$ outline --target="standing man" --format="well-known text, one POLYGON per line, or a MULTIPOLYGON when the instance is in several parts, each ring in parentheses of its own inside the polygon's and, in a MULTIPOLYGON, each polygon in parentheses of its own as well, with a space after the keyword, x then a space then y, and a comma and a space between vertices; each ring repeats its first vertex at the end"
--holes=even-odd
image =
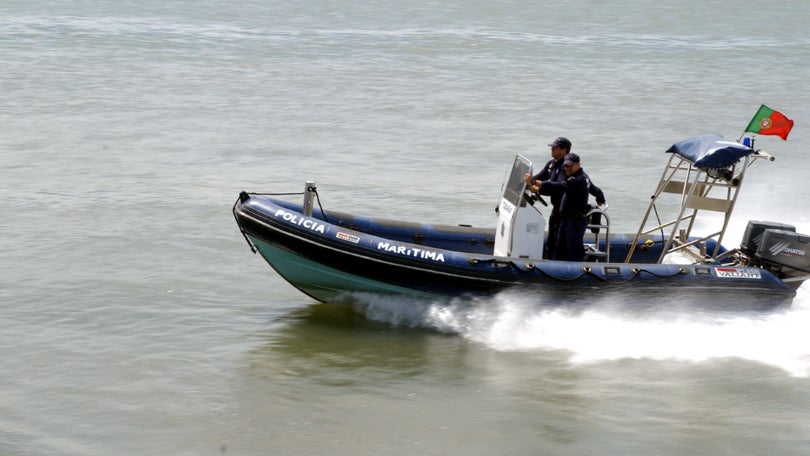
POLYGON ((581 167, 579 155, 570 152, 563 158, 563 165, 565 173, 565 179, 556 181, 547 180, 534 182, 529 188, 531 192, 560 198, 559 213, 559 226, 556 247, 553 259, 564 261, 582 261, 585 255, 583 239, 587 224, 586 217, 589 193, 597 193, 597 201, 605 202, 603 191, 591 183, 589 177, 581 167))
MULTIPOLYGON (((552 158, 546 164, 538 173, 533 176, 527 173, 524 177, 527 187, 529 187, 538 181, 553 181, 564 180, 565 176, 563 168, 563 159, 570 151, 572 144, 566 137, 558 137, 553 142, 547 145, 551 148, 551 154, 552 158)), ((543 257, 547 259, 553 259, 556 248, 557 233, 559 229, 560 218, 559 217, 559 210, 561 195, 551 195, 552 210, 548 220, 548 234, 544 249, 544 253, 543 257)))
MULTIPOLYGON (((564 182, 567 177, 563 164, 565 156, 570 153, 572 145, 571 141, 565 137, 557 137, 550 145, 552 159, 534 176, 527 174, 523 177, 528 189, 540 182, 546 181, 555 182, 564 182)), ((564 191, 555 191, 551 193, 543 193, 550 196, 552 207, 552 211, 548 219, 548 234, 544 249, 544 259, 562 259, 556 257, 561 218, 560 214, 561 202, 564 191)), ((587 194, 593 195, 596 199, 597 205, 601 206, 606 203, 605 196, 601 189, 590 183, 588 178, 589 184, 586 195, 586 205, 587 203, 587 194)), ((572 154, 577 157, 577 164, 579 161, 578 155, 572 154)))

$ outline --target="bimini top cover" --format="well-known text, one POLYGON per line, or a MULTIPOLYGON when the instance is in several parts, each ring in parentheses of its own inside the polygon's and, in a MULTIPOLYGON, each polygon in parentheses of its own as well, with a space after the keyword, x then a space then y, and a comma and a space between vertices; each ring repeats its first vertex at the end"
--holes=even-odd
POLYGON ((690 138, 674 144, 665 152, 670 153, 676 153, 693 164, 696 168, 724 168, 732 165, 744 157, 755 153, 754 149, 739 143, 727 140, 722 135, 716 134, 690 138))

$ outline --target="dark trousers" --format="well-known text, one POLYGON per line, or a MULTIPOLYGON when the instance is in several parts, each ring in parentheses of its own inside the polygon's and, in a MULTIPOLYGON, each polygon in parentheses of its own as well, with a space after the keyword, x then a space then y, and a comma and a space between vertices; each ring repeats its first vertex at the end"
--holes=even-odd
POLYGON ((561 218, 558 233, 555 254, 553 259, 563 261, 583 261, 585 254, 583 240, 586 228, 586 219, 582 217, 574 218, 561 218))
POLYGON ((560 217, 557 210, 553 208, 548 220, 548 234, 544 248, 544 253, 543 258, 548 259, 555 259, 556 253, 558 234, 560 223, 560 217))

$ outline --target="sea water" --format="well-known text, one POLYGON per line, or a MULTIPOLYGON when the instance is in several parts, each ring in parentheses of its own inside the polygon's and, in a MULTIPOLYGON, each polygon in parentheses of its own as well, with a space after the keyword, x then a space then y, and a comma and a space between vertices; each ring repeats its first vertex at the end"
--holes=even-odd
POLYGON ((560 2, 306 1, 54 1, 46 2, 0 2, 0 126, 0 196, 2 247, 0 258, 0 454, 108 455, 113 454, 758 454, 803 455, 810 447, 810 303, 806 284, 789 309, 769 314, 689 313, 670 310, 678 295, 656 302, 661 310, 642 314, 621 312, 622 296, 602 297, 582 310, 546 309, 540 295, 509 293, 486 299, 415 300, 361 296, 356 306, 317 303, 288 285, 246 245, 229 211, 240 191, 300 192, 306 179, 316 181, 323 208, 412 221, 493 226, 499 188, 517 153, 544 164, 555 136, 569 136, 589 175, 607 194, 613 232, 635 231, 667 159, 666 147, 690 136, 719 133, 736 140, 762 103, 796 120, 788 141, 761 135, 754 144, 777 158, 750 168, 725 243, 737 245, 749 219, 779 221, 810 234, 808 133, 810 61, 810 3, 787 1, 560 2))

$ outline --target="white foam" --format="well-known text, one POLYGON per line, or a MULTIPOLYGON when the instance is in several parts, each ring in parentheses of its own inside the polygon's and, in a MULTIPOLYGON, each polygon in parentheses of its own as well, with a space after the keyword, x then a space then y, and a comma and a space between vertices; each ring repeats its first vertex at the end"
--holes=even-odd
POLYGON ((570 363, 585 364, 624 359, 674 360, 698 363, 720 358, 738 358, 778 367, 795 376, 810 377, 810 291, 810 285, 805 283, 800 289, 791 308, 783 311, 763 314, 656 313, 630 314, 605 307, 575 312, 560 308, 546 309, 524 297, 506 294, 483 300, 470 299, 445 302, 393 301, 378 302, 371 299, 362 305, 369 318, 398 325, 432 328, 444 332, 453 332, 499 351, 561 350, 570 354, 570 363))

